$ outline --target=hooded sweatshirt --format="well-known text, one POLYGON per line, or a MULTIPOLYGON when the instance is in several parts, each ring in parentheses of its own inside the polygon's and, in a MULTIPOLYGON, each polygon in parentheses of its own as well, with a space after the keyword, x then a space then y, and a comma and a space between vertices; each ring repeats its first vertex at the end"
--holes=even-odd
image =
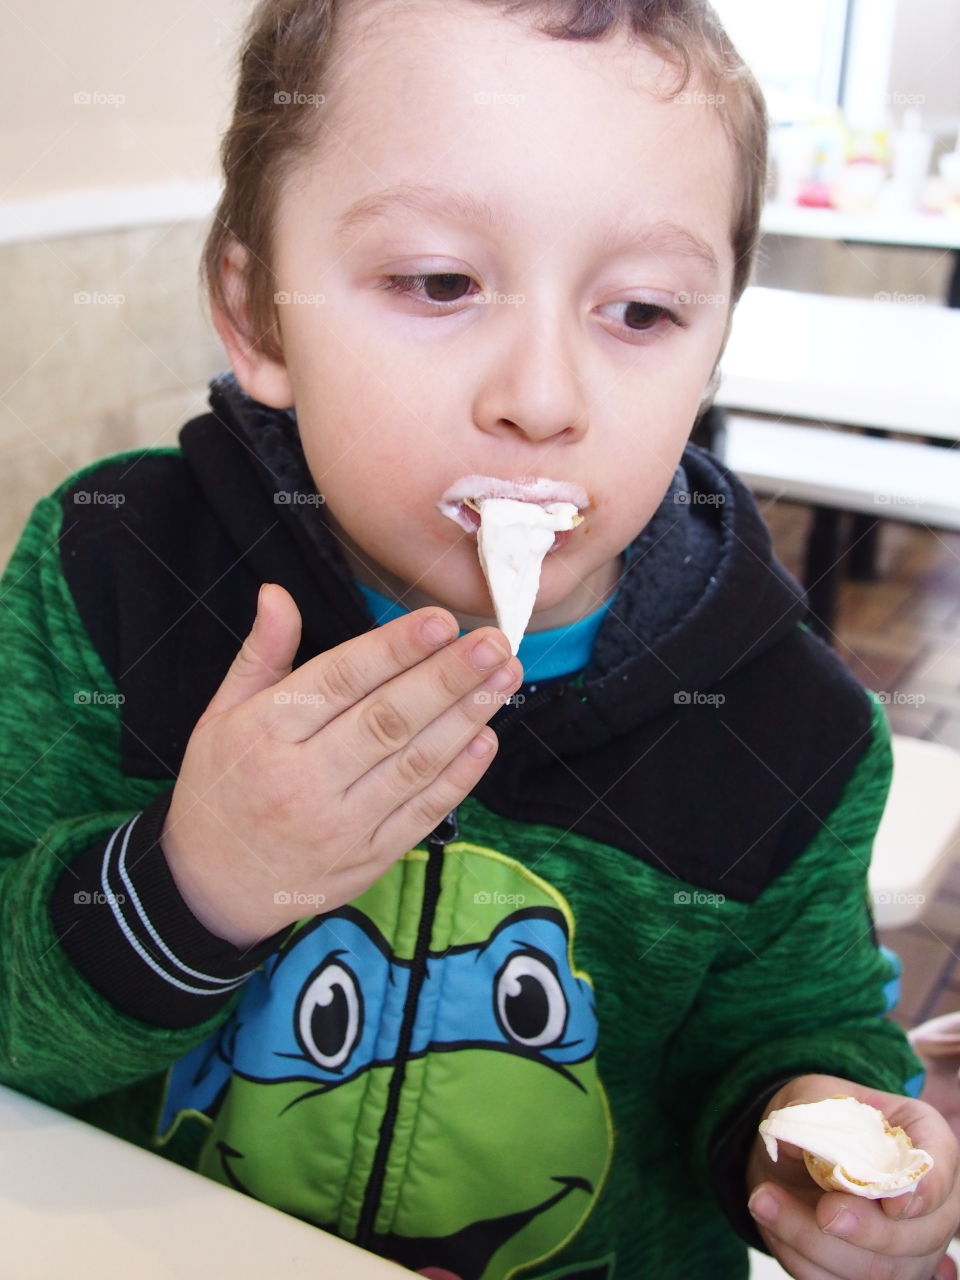
POLYGON ((772 556, 767 529, 745 487, 707 453, 690 446, 656 515, 625 552, 620 579, 581 668, 527 683, 491 720, 501 746, 487 772, 453 814, 359 898, 333 911, 275 888, 299 920, 245 952, 204 929, 178 893, 158 840, 187 739, 250 629, 261 582, 280 582, 295 598, 304 622, 296 666, 376 625, 332 534, 300 447, 295 416, 251 401, 228 375, 211 384, 210 412, 185 425, 178 447, 117 455, 78 472, 36 506, 3 578, 0 620, 0 1081, 414 1269, 439 1268, 463 1280, 745 1278, 747 1241, 760 1245, 745 1210, 744 1164, 762 1108, 778 1085, 804 1072, 834 1073, 883 1090, 917 1092, 919 1063, 886 1013, 896 999, 897 960, 876 944, 865 877, 890 774, 889 732, 881 709, 804 624, 803 593, 772 556))

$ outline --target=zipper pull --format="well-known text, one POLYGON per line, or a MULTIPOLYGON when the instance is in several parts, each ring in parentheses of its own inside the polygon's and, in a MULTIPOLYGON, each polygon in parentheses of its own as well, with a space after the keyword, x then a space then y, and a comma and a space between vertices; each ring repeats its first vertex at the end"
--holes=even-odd
POLYGON ((427 838, 428 849, 432 851, 437 848, 442 851, 445 845, 459 838, 459 830, 457 816, 457 810, 455 806, 446 817, 440 821, 427 838))

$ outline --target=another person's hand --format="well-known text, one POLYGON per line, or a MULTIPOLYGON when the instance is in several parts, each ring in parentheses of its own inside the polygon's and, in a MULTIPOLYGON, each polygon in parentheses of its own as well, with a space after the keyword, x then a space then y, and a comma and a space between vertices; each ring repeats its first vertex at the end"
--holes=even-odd
POLYGON ((160 841, 180 894, 204 926, 239 947, 249 946, 299 918, 334 909, 358 896, 422 839, 470 792, 495 757, 496 736, 485 724, 521 682, 522 669, 501 631, 489 626, 458 638, 454 616, 437 607, 423 608, 350 640, 292 670, 302 623, 293 598, 276 583, 263 588, 253 629, 190 738, 160 841))
POLYGON ((821 1190, 807 1174, 799 1148, 780 1142, 777 1163, 770 1160, 758 1135, 748 1163, 747 1182, 750 1210, 770 1251, 795 1280, 956 1280, 957 1270, 945 1251, 960 1222, 960 1149, 945 1119, 929 1105, 909 1097, 873 1090, 841 1078, 807 1074, 788 1083, 773 1096, 765 1114, 792 1103, 813 1102, 844 1093, 881 1110, 892 1125, 903 1127, 913 1143, 933 1156, 934 1166, 913 1193, 882 1200, 870 1200, 847 1193, 821 1190))

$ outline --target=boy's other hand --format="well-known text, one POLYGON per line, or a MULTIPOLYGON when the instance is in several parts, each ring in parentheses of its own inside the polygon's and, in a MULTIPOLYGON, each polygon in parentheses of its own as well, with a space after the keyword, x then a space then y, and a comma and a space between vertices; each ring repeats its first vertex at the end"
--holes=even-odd
POLYGON ((488 626, 458 638, 454 616, 437 607, 423 608, 346 642, 291 671, 300 639, 301 619, 293 597, 275 583, 262 588, 254 627, 190 737, 160 840, 178 890, 206 928, 239 947, 251 946, 296 919, 334 909, 358 896, 422 839, 470 792, 494 758, 497 740, 485 724, 521 682, 522 668, 501 631, 488 626))
POLYGON ((915 1145, 933 1155, 934 1165, 913 1193, 882 1200, 870 1200, 847 1193, 821 1190, 806 1171, 799 1148, 780 1142, 778 1162, 772 1163, 758 1134, 748 1163, 747 1188, 752 1213, 765 1243, 791 1276, 805 1280, 956 1280, 956 1267, 944 1253, 960 1222, 960 1149, 945 1119, 926 1103, 896 1094, 876 1091, 847 1080, 823 1075, 806 1075, 789 1082, 774 1095, 764 1114, 793 1103, 813 1102, 844 1093, 881 1110, 892 1125, 903 1127, 915 1145))

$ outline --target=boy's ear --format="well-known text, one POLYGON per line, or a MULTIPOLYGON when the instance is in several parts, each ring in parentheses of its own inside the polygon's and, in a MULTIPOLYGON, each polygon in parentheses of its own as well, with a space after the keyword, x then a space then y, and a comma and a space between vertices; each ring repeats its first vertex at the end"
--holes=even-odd
POLYGON ((247 249, 232 240, 221 261, 221 275, 223 291, 233 313, 248 331, 242 331, 215 301, 210 300, 213 323, 228 353, 233 370, 245 393, 262 403, 278 409, 294 407, 294 397, 286 364, 267 355, 251 342, 247 325, 248 309, 245 285, 245 267, 247 260, 247 249))

